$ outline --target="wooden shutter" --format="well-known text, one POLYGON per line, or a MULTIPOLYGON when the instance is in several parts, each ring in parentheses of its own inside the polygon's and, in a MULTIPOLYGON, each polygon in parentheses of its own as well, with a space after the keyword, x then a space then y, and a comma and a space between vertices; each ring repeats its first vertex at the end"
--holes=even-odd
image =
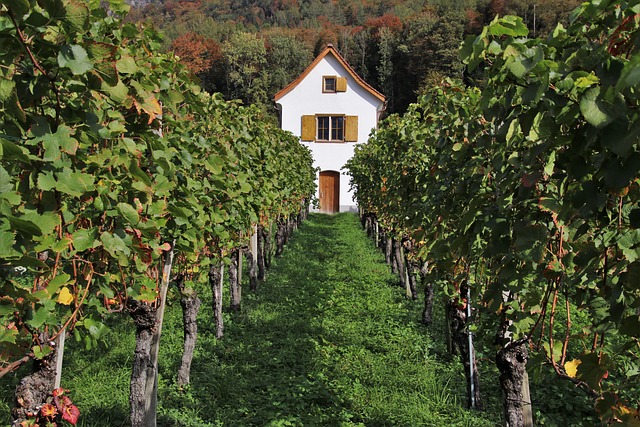
POLYGON ((302 126, 301 139, 304 141, 312 141, 316 139, 316 119, 314 115, 305 115, 301 117, 302 121, 302 126))
POLYGON ((358 116, 345 116, 345 142, 358 142, 358 116))
POLYGON ((344 77, 337 77, 336 80, 336 92, 346 92, 347 88, 347 79, 344 77))

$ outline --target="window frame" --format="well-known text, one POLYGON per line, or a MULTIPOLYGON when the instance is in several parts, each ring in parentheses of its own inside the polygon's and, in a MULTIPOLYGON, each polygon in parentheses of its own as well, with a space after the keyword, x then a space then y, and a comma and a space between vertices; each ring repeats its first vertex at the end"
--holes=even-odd
POLYGON ((315 134, 316 138, 316 142, 325 143, 346 143, 346 116, 343 114, 316 114, 316 130, 315 134), (320 127, 320 120, 325 118, 328 119, 328 128, 320 127), (341 133, 341 139, 332 139, 332 138, 337 127, 341 133), (324 139, 320 138, 320 131, 321 129, 329 135, 329 139, 324 139), (334 120, 336 120, 340 123, 339 126, 335 126, 334 120))
POLYGON ((337 93, 338 76, 323 76, 322 87, 322 92, 325 93, 337 93), (333 81, 333 89, 327 89, 327 83, 328 79, 333 81))

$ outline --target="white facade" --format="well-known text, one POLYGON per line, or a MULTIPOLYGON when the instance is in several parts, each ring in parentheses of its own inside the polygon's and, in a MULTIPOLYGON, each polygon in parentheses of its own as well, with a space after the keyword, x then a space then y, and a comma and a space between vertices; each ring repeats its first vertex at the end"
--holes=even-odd
POLYGON ((378 119, 385 106, 385 97, 376 91, 358 76, 330 44, 314 61, 300 77, 275 95, 275 102, 280 113, 282 129, 290 131, 294 134, 303 137, 302 144, 310 148, 314 158, 315 165, 321 172, 328 171, 340 172, 339 193, 339 211, 355 210, 356 206, 352 193, 349 189, 349 177, 342 169, 348 159, 352 157, 355 144, 366 142, 371 131, 377 127, 378 119), (315 116, 314 126, 320 126, 317 121, 317 116, 344 116, 344 135, 351 131, 351 137, 343 137, 344 141, 320 141, 317 128, 313 130, 313 138, 307 136, 305 141, 303 133, 303 116, 315 116), (346 90, 343 86, 340 91, 325 91, 324 80, 326 78, 346 78, 346 90), (348 121, 349 116, 356 116, 357 138, 353 121, 348 121))

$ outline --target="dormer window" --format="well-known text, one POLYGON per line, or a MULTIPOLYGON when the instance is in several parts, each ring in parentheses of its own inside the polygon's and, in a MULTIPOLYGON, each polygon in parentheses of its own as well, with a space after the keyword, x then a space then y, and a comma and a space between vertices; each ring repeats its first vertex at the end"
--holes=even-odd
POLYGON ((323 76, 323 93, 327 93, 346 92, 347 88, 347 80, 345 77, 329 76, 323 76))
POLYGON ((324 76, 323 79, 323 92, 326 93, 335 93, 336 91, 336 77, 334 76, 324 76))

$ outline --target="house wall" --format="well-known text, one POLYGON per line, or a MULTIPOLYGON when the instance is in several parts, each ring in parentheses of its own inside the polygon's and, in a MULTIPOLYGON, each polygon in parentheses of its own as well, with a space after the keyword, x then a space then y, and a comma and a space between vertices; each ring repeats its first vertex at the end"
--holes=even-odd
MULTIPOLYGON (((382 102, 355 81, 349 73, 333 55, 326 55, 307 75, 298 85, 278 101, 281 112, 281 125, 282 129, 291 131, 295 135, 301 136, 302 121, 301 117, 305 115, 328 114, 342 114, 352 116, 358 116, 358 143, 366 142, 370 133, 377 125, 378 111, 382 109, 382 102), (347 78, 347 91, 335 93, 322 93, 322 76, 339 76, 347 78)), ((340 211, 356 210, 352 192, 349 189, 349 176, 341 170, 347 160, 353 156, 355 143, 321 143, 302 141, 303 145, 309 147, 313 154, 315 165, 322 171, 331 170, 340 172, 340 211)))

